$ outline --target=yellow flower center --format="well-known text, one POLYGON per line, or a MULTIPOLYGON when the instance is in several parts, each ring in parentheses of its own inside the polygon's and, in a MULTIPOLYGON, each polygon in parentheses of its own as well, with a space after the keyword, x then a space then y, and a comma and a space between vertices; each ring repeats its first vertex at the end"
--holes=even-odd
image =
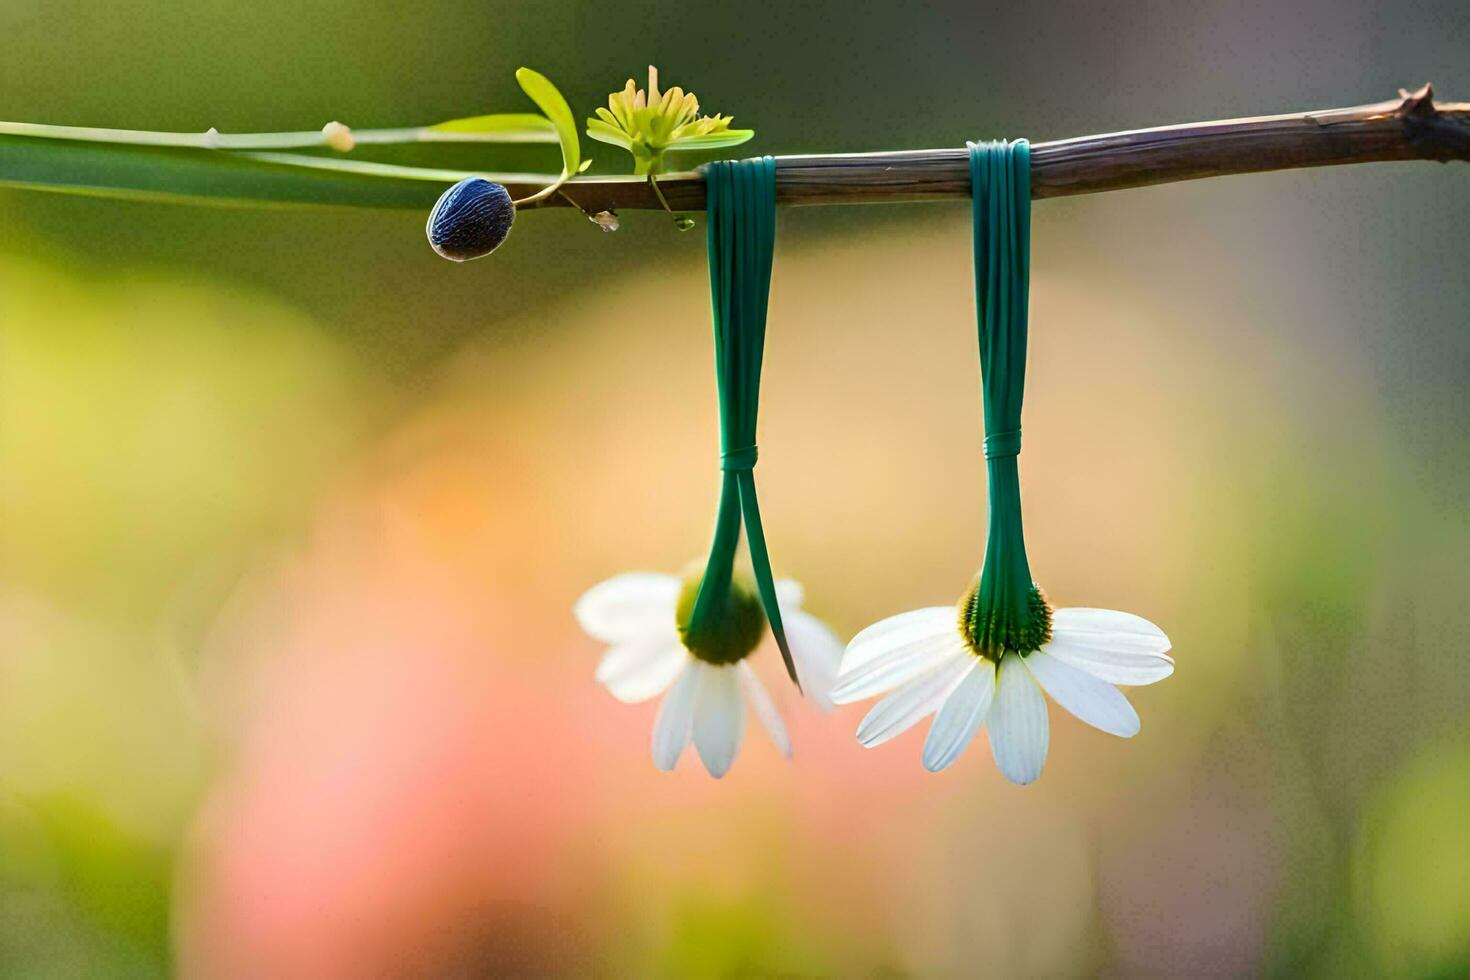
POLYGON ((755 650, 766 631, 766 617, 753 581, 748 574, 735 571, 727 594, 716 598, 697 635, 692 634, 689 627, 703 574, 702 565, 685 576, 676 607, 676 620, 682 642, 694 657, 710 664, 723 665, 737 663, 755 650))
POLYGON ((1052 638, 1052 610, 1042 590, 1033 584, 1024 600, 1024 609, 1008 617, 983 617, 978 608, 980 580, 979 575, 957 605, 959 631, 973 653, 998 664, 1005 653, 1012 652, 1025 656, 1035 651, 1052 638))

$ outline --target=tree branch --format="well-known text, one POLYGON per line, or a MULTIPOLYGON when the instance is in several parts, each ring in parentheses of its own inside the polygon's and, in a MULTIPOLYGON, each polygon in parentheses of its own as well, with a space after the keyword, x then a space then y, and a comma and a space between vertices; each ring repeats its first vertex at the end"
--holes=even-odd
MULTIPOLYGON (((1032 144, 1032 199, 1084 194, 1215 176, 1354 163, 1405 160, 1470 160, 1470 102, 1434 106, 1431 85, 1414 92, 1401 91, 1399 99, 1348 108, 1177 125, 1032 144)), ((894 152, 776 157, 778 203, 784 205, 929 201, 970 197, 967 149, 961 147, 894 152)), ((563 187, 568 198, 586 211, 662 208, 644 177, 595 177, 575 179, 563 187)), ((674 210, 699 211, 705 207, 703 174, 688 172, 660 176, 658 184, 674 210)), ((507 187, 513 197, 536 189, 530 184, 507 187)), ((538 206, 569 206, 560 196, 538 202, 538 206)))

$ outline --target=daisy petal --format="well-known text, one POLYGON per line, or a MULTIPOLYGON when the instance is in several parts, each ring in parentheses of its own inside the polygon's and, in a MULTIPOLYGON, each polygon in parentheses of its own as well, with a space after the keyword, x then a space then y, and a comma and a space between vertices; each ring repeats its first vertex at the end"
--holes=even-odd
POLYGON ((1115 687, 1074 666, 1038 651, 1026 656, 1024 663, 1048 695, 1062 707, 1081 720, 1102 731, 1123 737, 1131 737, 1140 730, 1139 717, 1127 698, 1115 687))
POLYGON ((958 615, 954 606, 943 606, 915 610, 890 617, 871 625, 860 632, 849 642, 843 660, 843 673, 851 672, 874 658, 917 639, 948 633, 957 633, 958 615))
POLYGON ((804 589, 798 582, 788 579, 775 580, 774 586, 778 604, 784 620, 788 610, 794 612, 800 609, 804 601, 804 589))
POLYGON ((995 691, 995 670, 990 661, 976 658, 974 666, 944 702, 931 726, 924 745, 922 761, 926 769, 935 772, 943 770, 955 761, 973 738, 990 711, 995 691))
POLYGON ((1145 620, 1125 614, 1099 610, 1062 609, 1054 613, 1052 638, 1040 649, 1111 684, 1144 685, 1161 680, 1173 673, 1174 661, 1165 653, 1169 648, 1168 638, 1145 620), (1123 628, 1110 632, 1094 625, 1108 620, 1095 614, 1123 617, 1113 621, 1123 628), (1081 617, 1063 615, 1069 613, 1088 614, 1081 617))
POLYGON ((1049 728, 1046 704, 1040 688, 1018 654, 1007 653, 998 669, 997 691, 988 721, 992 753, 1002 774, 1012 782, 1023 785, 1032 782, 1039 777, 1047 754, 1049 739, 1049 728))
POLYGON ((1053 626, 1062 628, 1065 632, 1081 634, 1086 633, 1116 635, 1130 638, 1140 652, 1166 653, 1170 648, 1168 637, 1160 628, 1143 617, 1121 611, 1082 607, 1070 607, 1055 610, 1053 614, 1053 626))
POLYGON ((578 600, 573 611, 582 628, 590 635, 607 643, 618 643, 638 638, 655 631, 665 634, 674 623, 676 603, 681 584, 675 576, 654 573, 632 572, 616 576, 593 587, 578 600))
POLYGON ((601 660, 595 673, 596 680, 604 686, 620 701, 627 703, 637 703, 653 697, 667 689, 688 661, 688 655, 677 636, 671 633, 666 636, 631 641, 611 647, 601 660))
POLYGON ((900 734, 939 709, 957 685, 979 663, 979 659, 962 653, 910 681, 895 692, 876 703, 858 727, 856 735, 860 743, 869 748, 875 747, 900 734))
POLYGON ((652 749, 654 763, 658 769, 672 771, 689 741, 696 689, 704 665, 691 658, 660 705, 653 730, 652 749))
POLYGON ((1053 639, 1041 647, 1043 651, 1110 684, 1136 686, 1152 684, 1171 675, 1174 670, 1174 660, 1165 654, 1140 654, 1115 651, 1103 647, 1079 644, 1054 632, 1053 639))
POLYGON ((829 696, 834 703, 847 703, 890 691, 965 649, 957 628, 954 610, 946 606, 898 616, 870 627, 853 639, 844 655, 837 683, 829 696))
POLYGON ((834 632, 820 620, 808 613, 793 610, 790 614, 783 610, 783 618, 790 647, 804 694, 823 711, 831 711, 833 706, 829 695, 835 683, 843 652, 843 645, 834 632))
POLYGON ((737 671, 732 667, 702 666, 694 699, 693 740, 699 755, 710 775, 716 778, 722 777, 731 765, 742 741, 745 721, 742 696, 736 679, 737 671))
POLYGON ((785 725, 769 693, 754 672, 744 660, 737 665, 738 680, 757 717, 782 755, 789 759, 792 754, 791 742, 785 725))

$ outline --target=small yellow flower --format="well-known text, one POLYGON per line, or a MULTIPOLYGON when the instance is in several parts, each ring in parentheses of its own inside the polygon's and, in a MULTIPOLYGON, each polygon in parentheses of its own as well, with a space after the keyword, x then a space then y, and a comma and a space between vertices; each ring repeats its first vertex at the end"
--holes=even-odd
POLYGON ((587 119, 587 135, 596 140, 625 148, 634 156, 636 175, 660 174, 664 168, 664 154, 669 151, 713 149, 737 145, 753 137, 755 131, 731 129, 729 115, 699 116, 699 99, 677 87, 660 94, 656 68, 650 65, 648 91, 637 88, 632 78, 628 80, 623 90, 610 94, 608 106, 596 109, 597 117, 587 119))

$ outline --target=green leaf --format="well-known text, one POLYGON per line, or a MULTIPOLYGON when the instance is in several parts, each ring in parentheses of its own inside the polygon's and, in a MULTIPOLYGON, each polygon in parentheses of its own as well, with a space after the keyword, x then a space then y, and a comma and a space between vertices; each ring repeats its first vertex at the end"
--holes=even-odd
POLYGON ((426 128, 431 133, 448 135, 463 134, 468 138, 484 141, 527 142, 559 142, 561 138, 556 126, 546 117, 532 113, 503 113, 448 120, 426 128))
POLYGON ((755 135, 754 130, 730 130, 702 135, 684 137, 671 141, 667 150, 678 151, 706 150, 739 145, 749 140, 755 135))
MULTIPOLYGON (((0 136, 0 186, 152 201, 253 206, 322 206, 429 209, 447 184, 471 175, 466 171, 436 170, 286 153, 240 153, 0 136)), ((545 185, 550 175, 512 174, 481 174, 499 183, 545 185)))
POLYGON ((578 130, 570 107, 557 88, 543 74, 522 66, 516 73, 516 79, 524 91, 537 105, 555 127, 560 140, 565 174, 569 175, 578 172, 581 162, 581 157, 578 130))
POLYGON ((525 201, 542 199, 591 162, 582 158, 575 122, 568 104, 549 79, 524 67, 517 72, 518 82, 546 116, 529 113, 492 114, 444 121, 433 126, 351 131, 355 143, 473 142, 559 143, 564 165, 560 176, 536 174, 488 174, 393 165, 328 156, 261 151, 328 146, 328 136, 322 131, 228 134, 159 132, 0 122, 0 186, 140 200, 235 205, 427 208, 437 199, 443 185, 474 175, 534 192, 525 201))

